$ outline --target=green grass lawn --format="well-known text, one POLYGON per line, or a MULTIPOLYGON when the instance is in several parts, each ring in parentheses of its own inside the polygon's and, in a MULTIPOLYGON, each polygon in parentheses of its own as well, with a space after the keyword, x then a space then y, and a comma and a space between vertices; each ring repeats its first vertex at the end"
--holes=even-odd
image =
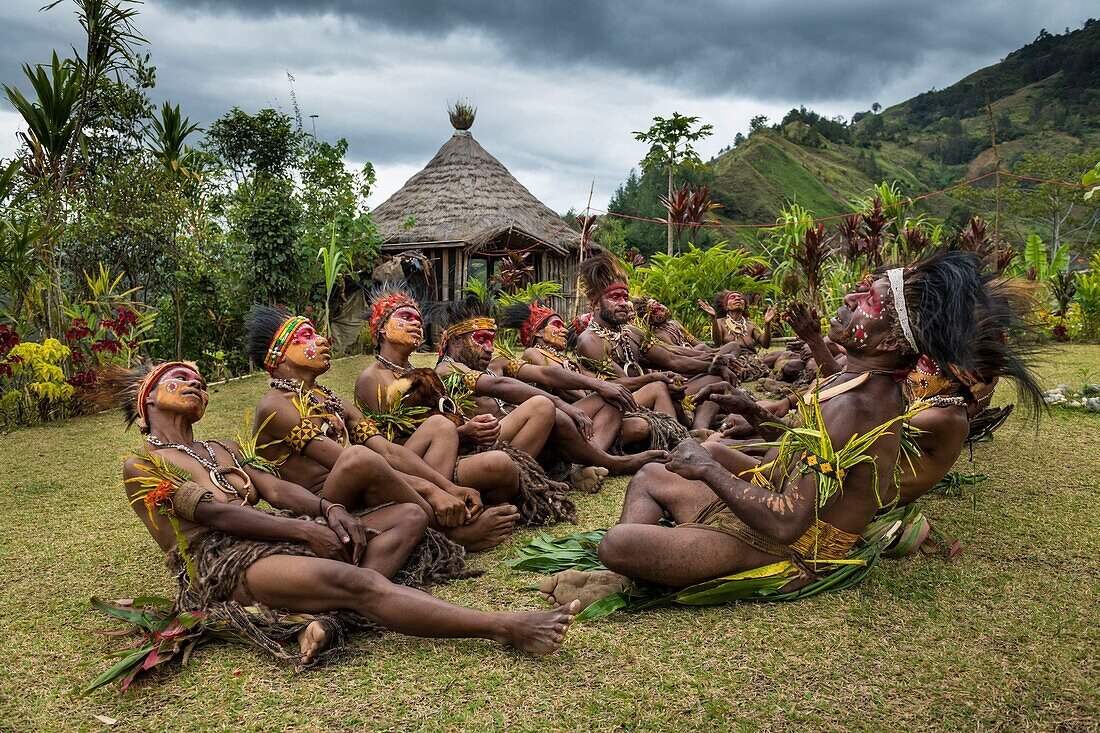
MULTIPOLYGON (((965 552, 949 564, 933 557, 884 562, 856 589, 792 604, 663 609, 639 615, 619 615, 575 627, 560 654, 542 660, 521 656, 480 641, 430 641, 390 635, 354 637, 357 657, 299 675, 248 648, 219 644, 200 647, 187 668, 173 667, 121 697, 113 686, 79 699, 70 692, 105 668, 102 656, 119 643, 90 633, 111 623, 91 610, 87 598, 172 593, 160 552, 127 506, 119 486, 120 459, 139 441, 136 432, 125 433, 115 412, 0 435, 0 730, 106 730, 96 714, 118 719, 109 730, 523 730, 714 729, 819 730, 1095 730, 1100 724, 1100 480, 1100 416, 1057 411, 1034 426, 1016 417, 956 469, 986 473, 991 479, 964 496, 932 496, 923 503, 936 524, 964 540, 965 552)), ((537 577, 501 567, 508 547, 473 557, 487 575, 435 590, 443 598, 485 609, 533 609, 541 603, 528 588, 537 577)), ((232 437, 266 386, 255 377, 217 386, 200 437, 232 437)), ((1089 370, 1100 369, 1100 345, 1051 347, 1040 370, 1044 386, 1081 383, 1089 370)), ((619 478, 598 495, 577 497, 580 530, 606 526, 616 518, 626 480, 619 478)), ((338 362, 327 384, 348 391, 365 357, 338 362)))

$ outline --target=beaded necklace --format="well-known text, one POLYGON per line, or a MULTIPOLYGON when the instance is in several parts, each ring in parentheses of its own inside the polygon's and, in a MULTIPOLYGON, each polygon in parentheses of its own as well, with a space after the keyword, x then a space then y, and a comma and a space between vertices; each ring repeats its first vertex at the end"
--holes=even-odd
POLYGON ((413 368, 410 363, 410 365, 406 367, 400 366, 394 362, 384 357, 380 354, 376 354, 376 361, 381 364, 393 373, 395 376, 400 377, 402 376, 413 368))
POLYGON ((183 444, 164 441, 149 433, 145 439, 148 444, 158 448, 174 448, 188 455, 197 461, 208 470, 211 479, 216 484, 226 493, 235 497, 243 502, 248 503, 252 488, 252 484, 236 456, 230 451, 235 467, 220 467, 216 454, 209 441, 195 441, 204 447, 209 457, 205 458, 189 446, 183 444), (245 479, 245 491, 243 495, 227 478, 228 473, 237 473, 245 479))
POLYGON ((303 395, 313 406, 322 406, 331 414, 338 416, 342 421, 345 417, 345 412, 342 400, 330 389, 323 385, 315 383, 312 389, 305 391, 303 381, 292 379, 272 378, 269 383, 270 388, 288 392, 293 392, 303 395), (325 395, 323 400, 317 397, 316 390, 325 395))
POLYGON ((738 336, 744 335, 748 330, 748 323, 747 318, 743 315, 739 321, 734 321, 728 314, 724 319, 724 323, 728 331, 732 334, 738 336))
POLYGON ((578 365, 570 358, 549 344, 542 346, 535 346, 535 348, 550 359, 559 363, 568 370, 576 372, 580 371, 578 365))
POLYGON ((627 376, 637 376, 642 374, 643 370, 636 360, 629 337, 624 337, 625 333, 621 325, 615 331, 602 326, 593 318, 586 328, 611 343, 612 347, 610 353, 615 355, 622 359, 620 364, 627 376))

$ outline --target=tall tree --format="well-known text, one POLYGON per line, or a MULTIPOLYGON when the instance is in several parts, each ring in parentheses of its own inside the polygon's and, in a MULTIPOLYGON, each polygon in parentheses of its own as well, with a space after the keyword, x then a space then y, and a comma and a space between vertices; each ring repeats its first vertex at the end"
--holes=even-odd
MULTIPOLYGON (((684 116, 675 111, 670 118, 655 116, 651 127, 646 131, 633 131, 635 139, 650 144, 650 152, 641 162, 642 168, 666 168, 668 181, 667 196, 670 201, 674 195, 674 172, 678 166, 688 165, 693 166, 703 164, 692 144, 711 135, 714 127, 709 124, 697 125, 699 118, 695 116, 684 116)), ((670 257, 673 253, 674 226, 670 220, 667 226, 667 253, 670 257)))

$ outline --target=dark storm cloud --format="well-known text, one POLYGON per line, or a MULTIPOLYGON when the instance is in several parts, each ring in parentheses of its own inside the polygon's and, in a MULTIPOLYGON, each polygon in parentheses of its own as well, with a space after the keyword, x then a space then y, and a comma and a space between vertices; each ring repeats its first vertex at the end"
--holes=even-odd
POLYGON ((853 0, 849 2, 699 1, 638 0, 519 2, 512 0, 411 0, 372 2, 345 0, 168 0, 171 5, 217 13, 233 12, 258 19, 275 13, 303 17, 331 14, 359 23, 365 29, 384 28, 426 40, 473 29, 497 41, 515 64, 562 67, 586 65, 635 74, 705 94, 740 94, 764 100, 828 100, 872 97, 919 65, 926 73, 948 64, 954 82, 960 67, 970 72, 1033 39, 1043 25, 1056 32, 1064 25, 1078 28, 1085 15, 1079 3, 933 0, 905 3, 853 0))

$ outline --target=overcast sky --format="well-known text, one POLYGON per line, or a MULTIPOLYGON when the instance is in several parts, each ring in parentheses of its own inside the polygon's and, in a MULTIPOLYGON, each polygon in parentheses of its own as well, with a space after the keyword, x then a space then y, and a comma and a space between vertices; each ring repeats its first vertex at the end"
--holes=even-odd
MULTIPOLYGON (((1056 33, 1078 28, 1089 15, 1087 3, 1068 0, 923 0, 901 4, 863 0, 707 0, 696 2, 657 0, 388 0, 147 0, 136 20, 158 72, 154 101, 171 100, 204 126, 236 105, 250 113, 269 106, 291 112, 289 72, 303 114, 323 140, 349 139, 351 161, 372 161, 378 172, 375 206, 423 166, 452 133, 445 111, 447 101, 466 97, 480 109, 472 134, 538 197, 559 212, 584 206, 594 180, 593 206, 603 208, 614 189, 647 151, 630 133, 648 127, 654 115, 693 114, 714 126, 714 136, 697 147, 705 159, 730 143, 756 113, 779 119, 789 108, 804 105, 829 116, 866 110, 876 101, 887 107, 931 88, 943 88, 1034 39, 1042 27, 1056 33)), ((40 13, 44 0, 1 0, 0 5, 0 81, 30 93, 19 64, 48 62, 52 48, 64 53, 80 33, 69 2, 40 13)), ((14 152, 19 119, 6 101, 0 103, 0 158, 14 152)))

